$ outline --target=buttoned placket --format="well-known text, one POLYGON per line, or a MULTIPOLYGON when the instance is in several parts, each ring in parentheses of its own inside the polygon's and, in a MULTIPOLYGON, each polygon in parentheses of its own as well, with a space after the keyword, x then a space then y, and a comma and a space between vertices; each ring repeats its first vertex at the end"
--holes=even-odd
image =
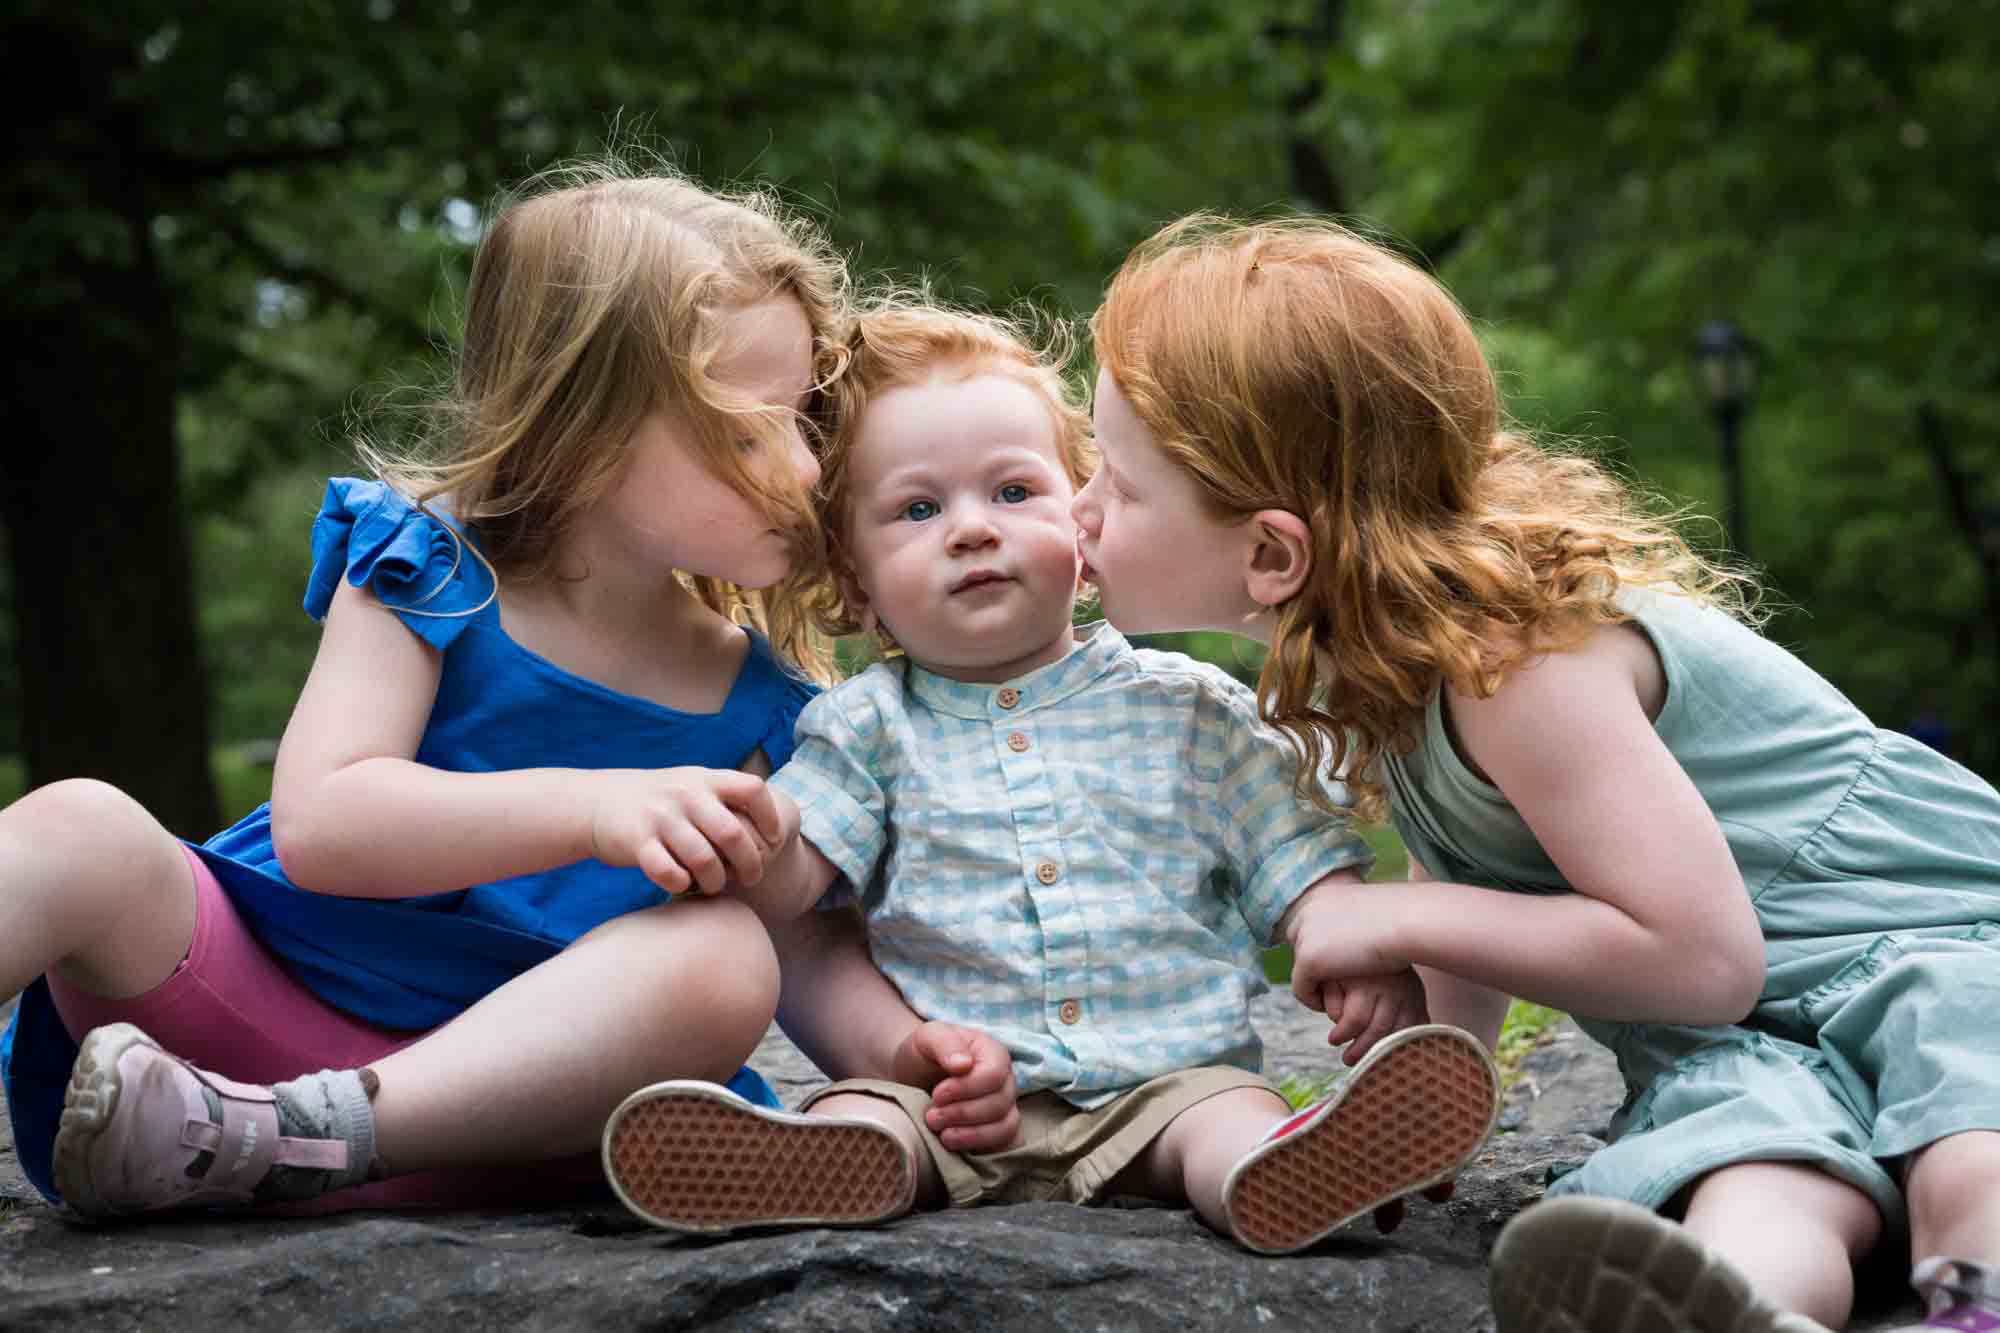
POLYGON ((1043 1006, 1050 1034, 1067 1046, 1086 1016, 1084 979, 1088 969, 1088 939, 1081 900, 1072 885, 1064 859, 1055 793, 1035 731, 1032 703, 1021 691, 1008 685, 992 693, 988 715, 998 761, 1009 792, 1027 889, 1043 931, 1043 1006))

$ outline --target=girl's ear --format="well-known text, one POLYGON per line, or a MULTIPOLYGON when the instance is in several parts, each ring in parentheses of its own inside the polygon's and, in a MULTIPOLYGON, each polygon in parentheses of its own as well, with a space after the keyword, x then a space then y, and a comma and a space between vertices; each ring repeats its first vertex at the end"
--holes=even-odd
POLYGON ((1245 559, 1245 581, 1247 594, 1262 607, 1276 607, 1292 599, 1303 587, 1312 569, 1312 546, 1309 527, 1299 516, 1287 510, 1267 509, 1253 514, 1246 526, 1249 538, 1245 559))

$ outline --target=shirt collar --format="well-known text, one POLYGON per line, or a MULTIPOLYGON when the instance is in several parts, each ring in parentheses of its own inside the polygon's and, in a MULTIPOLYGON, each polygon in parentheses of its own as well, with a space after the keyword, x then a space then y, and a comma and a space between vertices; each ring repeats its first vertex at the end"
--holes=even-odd
POLYGON ((970 719, 1018 716, 1059 702, 1085 689, 1130 656, 1132 651, 1123 635, 1105 621, 1078 627, 1075 646, 1062 658, 1007 682, 969 683, 942 676, 910 663, 906 673, 906 687, 917 700, 935 712, 970 719), (1010 706, 1002 702, 1003 697, 1013 700, 1010 706))

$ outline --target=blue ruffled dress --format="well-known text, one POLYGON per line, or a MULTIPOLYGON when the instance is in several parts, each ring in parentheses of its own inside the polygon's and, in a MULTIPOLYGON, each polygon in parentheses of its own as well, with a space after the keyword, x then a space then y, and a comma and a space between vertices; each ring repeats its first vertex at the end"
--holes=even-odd
MULTIPOLYGON (((313 564, 304 609, 323 619, 340 579, 367 588, 444 658, 436 702, 415 759, 444 770, 480 772, 551 766, 580 768, 739 767, 760 748, 775 769, 791 757, 795 718, 817 687, 787 672, 758 635, 721 712, 691 715, 614 691, 568 673, 507 637, 487 566, 463 550, 459 534, 380 483, 339 477, 330 481, 312 533, 313 564)), ((377 1026, 417 1032, 441 1024, 608 919, 668 899, 637 870, 610 867, 594 859, 454 892, 391 901, 331 896, 298 889, 286 879, 273 850, 267 804, 194 850, 214 874, 254 934, 307 988, 336 1009, 377 1026)), ((52 1202, 51 1149, 76 1046, 59 1019, 43 979, 31 984, 0 1043, 0 1067, 22 1169, 52 1202)), ((779 1104, 765 1081, 746 1066, 730 1086, 763 1105, 779 1104)))

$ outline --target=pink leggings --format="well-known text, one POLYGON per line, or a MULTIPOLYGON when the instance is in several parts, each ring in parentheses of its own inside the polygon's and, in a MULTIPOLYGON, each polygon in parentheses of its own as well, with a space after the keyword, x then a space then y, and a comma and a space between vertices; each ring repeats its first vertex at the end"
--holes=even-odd
MULTIPOLYGON (((196 922, 188 954, 172 975, 150 992, 122 1000, 89 995, 50 973, 47 979, 57 1011, 72 1037, 79 1039, 92 1028, 115 1022, 131 1022, 176 1055, 200 1067, 243 1082, 269 1084, 319 1070, 363 1067, 421 1039, 423 1035, 374 1027, 336 1011, 295 980, 253 936, 208 868, 189 850, 196 897, 196 922)), ((415 1172, 361 1185, 274 1211, 322 1213, 359 1208, 459 1208, 547 1206, 593 1198, 605 1190, 595 1154, 509 1167, 469 1167, 415 1172)))

